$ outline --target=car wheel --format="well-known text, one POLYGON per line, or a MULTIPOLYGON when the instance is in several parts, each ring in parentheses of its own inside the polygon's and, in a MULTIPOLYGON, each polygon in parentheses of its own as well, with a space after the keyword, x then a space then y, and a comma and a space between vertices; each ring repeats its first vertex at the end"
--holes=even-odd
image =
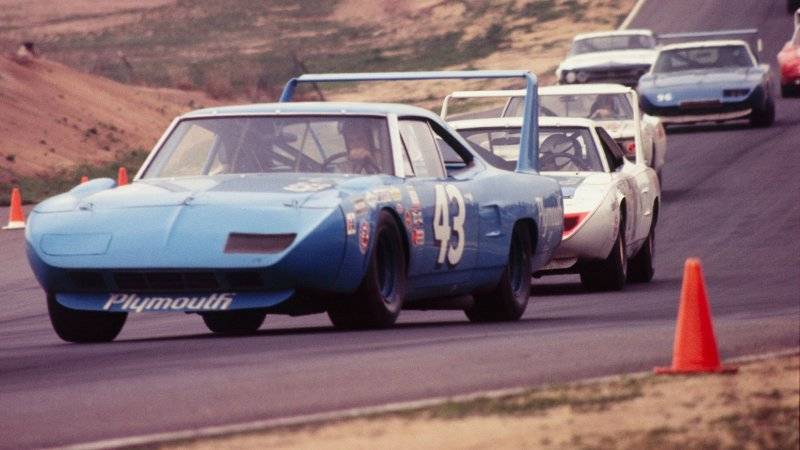
POLYGON ((406 292, 406 260, 399 228, 392 215, 386 211, 381 211, 374 236, 375 243, 371 253, 367 270, 361 283, 356 292, 346 298, 332 304, 328 309, 329 317, 336 328, 351 329, 385 328, 394 324, 401 311, 406 292))
POLYGON ((654 275, 655 230, 653 225, 645 242, 633 258, 629 259, 628 266, 627 280, 631 282, 647 282, 651 281, 654 275))
POLYGON ((54 294, 47 294, 48 313, 53 327, 59 337, 65 341, 78 343, 107 342, 112 341, 120 332, 127 318, 127 313, 84 311, 67 308, 58 303, 54 294))
POLYGON ((753 110, 750 117, 750 122, 753 127, 766 127, 770 126, 774 123, 775 115, 775 105, 772 98, 768 97, 763 108, 753 110))
POLYGON ((581 263, 580 274, 580 278, 583 285, 588 291, 616 291, 620 290, 624 287, 627 276, 627 259, 625 258, 624 225, 623 221, 620 226, 620 230, 610 253, 606 259, 599 261, 589 261, 581 263))
POLYGON ((781 85, 781 93, 782 97, 786 98, 793 97, 800 95, 800 87, 799 87, 795 85, 781 85))
POLYGON ((215 333, 226 335, 243 335, 255 333, 262 325, 266 316, 266 312, 259 310, 240 310, 236 311, 215 312, 203 313, 201 315, 205 324, 209 330, 215 333))
POLYGON ((471 322, 478 322, 514 321, 519 319, 523 314, 527 306, 531 285, 531 260, 532 248, 531 237, 528 227, 523 224, 518 224, 513 229, 508 262, 499 282, 491 291, 474 295, 474 304, 464 311, 471 322))

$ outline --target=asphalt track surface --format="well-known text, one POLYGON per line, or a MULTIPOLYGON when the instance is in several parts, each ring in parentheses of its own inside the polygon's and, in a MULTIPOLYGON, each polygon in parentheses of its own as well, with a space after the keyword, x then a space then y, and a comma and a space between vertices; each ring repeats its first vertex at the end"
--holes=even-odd
MULTIPOLYGON (((395 328, 384 331, 342 332, 333 330, 324 314, 299 318, 270 316, 256 336, 223 339, 209 334, 198 316, 134 314, 115 343, 98 345, 77 345, 61 342, 50 328, 43 295, 26 264, 22 232, 0 232, 0 448, 19 448, 64 445, 95 440, 314 413, 492 389, 565 381, 647 369, 670 362, 683 262, 688 255, 702 258, 721 353, 724 358, 800 347, 800 141, 800 99, 777 100, 777 123, 769 129, 752 129, 744 125, 690 128, 670 133, 668 162, 664 170, 663 206, 657 232, 656 278, 647 285, 629 285, 623 293, 585 294, 574 276, 538 279, 524 319, 510 324, 469 324, 460 311, 404 312, 395 328)), ((793 27, 782 0, 652 1, 646 2, 631 27, 648 27, 658 31, 691 31, 756 26, 764 32, 765 59, 775 66, 774 57, 793 27)))

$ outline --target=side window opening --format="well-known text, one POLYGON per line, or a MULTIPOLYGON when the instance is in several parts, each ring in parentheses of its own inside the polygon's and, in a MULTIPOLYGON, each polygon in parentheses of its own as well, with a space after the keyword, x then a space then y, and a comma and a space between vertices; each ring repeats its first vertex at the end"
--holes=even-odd
POLYGON ((624 164, 624 153, 617 143, 609 136, 603 128, 597 126, 596 131, 599 137, 605 154, 610 166, 611 171, 615 171, 624 164))
POLYGON ((403 119, 399 121, 400 134, 405 146, 414 174, 419 177, 424 177, 445 178, 444 166, 441 159, 438 148, 428 122, 417 119, 403 119))

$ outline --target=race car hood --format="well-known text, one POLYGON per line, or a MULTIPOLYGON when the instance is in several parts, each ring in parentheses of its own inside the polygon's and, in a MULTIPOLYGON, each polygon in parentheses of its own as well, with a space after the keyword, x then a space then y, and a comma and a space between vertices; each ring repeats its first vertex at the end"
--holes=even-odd
POLYGON ((306 177, 295 174, 271 174, 265 175, 199 177, 137 181, 129 185, 94 192, 85 185, 37 205, 30 218, 26 236, 29 245, 46 264, 61 267, 125 268, 264 267, 273 264, 313 234, 322 232, 333 242, 340 238, 339 247, 343 246, 345 223, 340 205, 351 189, 347 185, 364 182, 346 176, 306 177), (255 245, 276 247, 262 252, 240 248, 254 243, 246 238, 231 249, 233 237, 245 235, 261 239, 255 245))
POLYGON ((279 206, 314 207, 318 204, 309 200, 313 198, 335 197, 339 187, 353 182, 351 177, 344 175, 320 177, 291 174, 250 174, 246 175, 229 175, 143 180, 127 185, 111 189, 108 183, 102 184, 103 180, 98 180, 79 186, 67 193, 47 200, 36 206, 35 211, 39 213, 64 212, 77 209, 90 210, 127 209, 149 207, 164 207, 182 205, 242 205, 279 206))
POLYGON ((542 172, 542 174, 553 178, 558 182, 561 187, 563 197, 565 200, 572 199, 578 194, 582 194, 586 191, 598 190, 598 187, 607 186, 612 180, 609 174, 597 172, 542 172))
POLYGON ((634 120, 615 120, 611 121, 598 121, 598 124, 602 126, 609 134, 612 138, 616 139, 634 137, 636 128, 634 120))
POLYGON ((643 49, 641 50, 622 50, 602 52, 596 52, 572 56, 563 61, 559 66, 559 70, 567 70, 586 69, 594 67, 599 67, 619 65, 621 66, 630 65, 651 65, 654 61, 656 54, 655 50, 643 49))

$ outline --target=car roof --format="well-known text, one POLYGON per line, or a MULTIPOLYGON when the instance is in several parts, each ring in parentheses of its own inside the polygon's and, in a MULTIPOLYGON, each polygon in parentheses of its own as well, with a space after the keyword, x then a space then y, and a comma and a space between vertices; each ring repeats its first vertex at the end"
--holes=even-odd
POLYGON ((271 103, 247 104, 206 108, 188 112, 180 117, 185 118, 202 117, 228 115, 227 116, 245 115, 304 114, 312 114, 316 113, 325 114, 358 114, 384 116, 390 114, 395 114, 401 116, 420 116, 433 119, 439 118, 431 112, 422 108, 410 105, 391 103, 343 102, 287 102, 285 103, 271 103))
POLYGON ((623 85, 608 83, 587 83, 585 84, 559 85, 546 86, 540 87, 538 91, 540 95, 557 95, 580 94, 601 94, 628 93, 634 91, 630 88, 623 85))
MULTIPOLYGON (((500 118, 490 118, 472 119, 453 121, 448 123, 457 130, 466 129, 486 128, 497 127, 522 127, 522 117, 502 117, 500 118)), ((597 124, 592 120, 583 118, 542 116, 544 117, 539 117, 539 127, 593 127, 597 124)))
POLYGON ((746 41, 738 39, 729 39, 727 40, 712 40, 696 41, 684 42, 666 45, 661 48, 662 52, 667 50, 682 49, 701 48, 712 47, 729 46, 742 45, 749 48, 749 45, 746 41))
POLYGON ((653 37, 653 33, 652 30, 646 29, 628 29, 624 30, 614 30, 597 32, 585 33, 578 34, 574 36, 573 41, 575 41, 590 38, 612 36, 644 35, 647 35, 653 37))

